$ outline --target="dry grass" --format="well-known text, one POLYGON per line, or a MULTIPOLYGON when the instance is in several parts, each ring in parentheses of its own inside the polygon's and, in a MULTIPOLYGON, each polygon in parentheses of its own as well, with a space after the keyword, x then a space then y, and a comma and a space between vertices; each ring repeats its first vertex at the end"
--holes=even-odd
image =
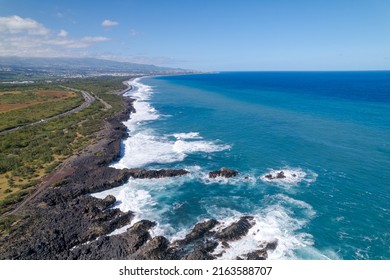
POLYGON ((13 94, 19 94, 22 92, 20 91, 0 91, 0 95, 13 94))
POLYGON ((16 189, 12 189, 10 188, 8 184, 8 179, 4 176, 7 174, 0 174, 0 200, 4 199, 9 193, 6 193, 6 190, 9 189, 10 189, 13 191, 15 190, 16 192, 16 189))
POLYGON ((27 96, 25 92, 19 91, 6 91, 0 92, 0 113, 6 112, 10 111, 29 107, 34 105, 52 102, 74 97, 77 95, 73 91, 57 90, 38 90, 33 92, 32 90, 31 95, 27 96), (14 99, 18 95, 24 95, 25 98, 21 99, 22 98, 14 99), (11 98, 6 98, 8 96, 11 98))
POLYGON ((53 97, 60 98, 65 98, 77 96, 75 95, 77 94, 71 91, 59 90, 39 90, 34 92, 35 93, 38 95, 43 96, 53 97))

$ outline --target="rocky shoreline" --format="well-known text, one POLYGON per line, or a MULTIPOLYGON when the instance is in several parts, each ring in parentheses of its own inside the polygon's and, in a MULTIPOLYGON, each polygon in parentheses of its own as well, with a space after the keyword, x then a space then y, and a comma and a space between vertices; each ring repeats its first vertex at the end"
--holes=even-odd
MULTIPOLYGON (((103 199, 94 198, 89 194, 123 185, 130 178, 160 178, 186 175, 188 170, 175 170, 115 169, 107 166, 120 156, 121 140, 127 136, 126 127, 122 124, 134 110, 131 99, 125 97, 126 109, 105 122, 105 126, 96 136, 96 143, 88 147, 78 155, 70 158, 43 180, 36 193, 11 214, 17 219, 8 235, 0 237, 0 259, 131 259, 215 259, 223 253, 213 254, 217 247, 229 248, 229 243, 244 237, 255 223, 253 217, 247 216, 223 228, 217 227, 220 223, 213 219, 196 224, 193 229, 184 239, 171 242, 163 236, 152 237, 149 230, 157 224, 153 221, 142 220, 134 224, 123 233, 111 236, 107 235, 115 230, 131 223, 134 215, 131 211, 125 213, 112 207, 116 201, 115 197, 109 196, 103 199)), ((276 248, 277 242, 263 244, 258 250, 251 252, 239 259, 267 259, 267 251, 276 248)), ((225 169, 211 173, 210 177, 227 175, 236 176, 237 172, 225 169)))

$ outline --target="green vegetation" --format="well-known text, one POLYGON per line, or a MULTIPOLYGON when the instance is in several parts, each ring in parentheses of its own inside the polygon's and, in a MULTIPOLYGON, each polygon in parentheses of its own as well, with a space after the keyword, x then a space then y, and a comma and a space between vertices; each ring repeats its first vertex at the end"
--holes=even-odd
POLYGON ((122 82, 129 79, 132 77, 108 77, 104 76, 102 77, 96 77, 84 79, 80 78, 70 79, 61 84, 63 85, 72 88, 83 90, 94 94, 101 98, 108 103, 113 107, 110 113, 122 110, 123 106, 122 98, 114 93, 125 89, 126 87, 122 82))
POLYGON ((12 229, 12 225, 18 222, 18 217, 14 215, 9 215, 7 216, 1 216, 0 219, 0 233, 5 234, 9 233, 12 229))
MULTIPOLYGON (((100 78, 76 79, 63 82, 62 85, 82 90, 91 91, 113 107, 109 110, 104 110, 102 104, 97 100, 89 107, 79 112, 44 123, 33 126, 28 126, 0 136, 0 214, 11 210, 16 203, 20 201, 33 190, 41 177, 51 172, 65 159, 81 150, 93 141, 93 134, 102 127, 103 120, 124 107, 122 97, 112 94, 113 91, 124 89, 122 82, 126 77, 102 77, 100 78)), ((42 106, 44 113, 52 112, 52 106, 42 106)), ((31 109, 29 107, 22 109, 16 110, 14 112, 31 109)))
POLYGON ((82 96, 73 92, 66 91, 57 85, 38 84, 30 85, 18 85, 0 84, 0 131, 38 121, 61 113, 72 109, 80 105, 84 100, 82 96))

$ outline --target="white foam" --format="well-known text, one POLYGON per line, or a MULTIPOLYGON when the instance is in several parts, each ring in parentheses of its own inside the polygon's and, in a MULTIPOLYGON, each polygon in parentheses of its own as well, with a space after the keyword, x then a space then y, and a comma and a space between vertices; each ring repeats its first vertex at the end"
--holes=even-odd
POLYGON ((141 78, 137 78, 133 80, 128 82, 132 87, 132 90, 128 91, 125 96, 129 96, 142 101, 149 100, 153 92, 153 88, 151 86, 140 83, 141 78))
POLYGON ((119 187, 92 194, 92 196, 103 199, 108 195, 112 195, 116 197, 116 203, 114 208, 119 208, 121 211, 126 212, 131 211, 135 213, 135 221, 140 220, 136 217, 138 217, 138 213, 142 213, 143 208, 155 205, 155 202, 148 191, 140 188, 142 182, 138 179, 130 179, 127 183, 119 187))
POLYGON ((283 194, 275 194, 277 195, 269 196, 265 196, 265 200, 266 200, 268 204, 274 204, 279 206, 288 207, 293 207, 295 208, 294 212, 297 212, 298 209, 304 212, 304 214, 308 217, 313 217, 316 213, 311 205, 303 201, 295 199, 283 194))
POLYGON ((130 168, 141 167, 153 163, 170 163, 184 160, 186 155, 182 153, 178 153, 173 150, 173 143, 169 142, 169 140, 163 137, 159 137, 152 134, 154 131, 144 131, 135 134, 125 140, 124 141, 125 156, 121 158, 118 162, 112 165, 115 168, 130 168))
MULTIPOLYGON (((296 200, 283 195, 272 196, 270 200, 275 202, 253 215, 255 224, 249 231, 247 235, 240 240, 229 242, 230 248, 224 248, 220 244, 213 253, 217 255, 222 253, 221 259, 234 259, 238 256, 242 257, 246 254, 263 247, 267 242, 273 242, 277 240, 278 244, 275 250, 268 250, 268 259, 296 259, 297 257, 293 251, 314 245, 313 237, 308 233, 300 232, 310 220, 315 213, 310 205, 302 201, 296 200), (306 217, 298 218, 293 218, 290 207, 295 208, 300 208, 300 210, 307 213, 306 217)), ((210 207, 209 213, 223 223, 219 225, 219 229, 223 228, 236 221, 245 214, 231 209, 221 209, 210 207)))
POLYGON ((196 153, 209 153, 222 151, 231 147, 229 145, 217 144, 211 141, 191 141, 187 142, 183 140, 172 141, 167 137, 154 135, 154 130, 142 130, 144 131, 137 132, 133 134, 123 142, 124 144, 125 156, 121 158, 118 162, 112 165, 112 167, 121 169, 126 168, 132 168, 145 166, 154 163, 163 164, 183 161, 188 155, 196 153))
POLYGON ((229 149, 232 147, 229 145, 217 144, 211 141, 192 141, 188 142, 183 140, 177 140, 174 144, 172 149, 178 153, 190 154, 199 152, 203 152, 208 153, 217 152, 229 149))
POLYGON ((199 133, 200 132, 190 132, 188 133, 176 133, 172 135, 178 140, 185 139, 200 139, 204 138, 200 136, 199 133))
MULTIPOLYGON (((241 213, 233 209, 217 207, 206 202, 203 206, 208 215, 220 221, 219 230, 247 214, 254 216, 255 225, 251 228, 247 236, 237 241, 229 242, 230 248, 225 249, 220 246, 216 249, 215 254, 222 253, 221 259, 233 259, 253 251, 262 246, 267 242, 278 241, 278 247, 273 251, 269 251, 269 259, 299 258, 295 252, 309 247, 313 255, 315 250, 312 246, 314 242, 311 235, 303 232, 306 225, 315 214, 313 208, 305 202, 283 195, 273 195, 266 198, 258 203, 265 206, 250 213, 241 213), (301 215, 295 215, 295 211, 301 215)), ((189 155, 197 153, 209 153, 224 151, 232 147, 217 141, 205 141, 198 132, 180 132, 168 135, 161 135, 143 125, 162 118, 158 111, 148 103, 154 91, 152 87, 139 83, 140 79, 135 79, 131 83, 134 89, 125 94, 134 98, 134 107, 136 111, 125 124, 130 132, 130 137, 124 140, 124 156, 112 167, 119 168, 141 167, 151 164, 163 164, 183 161, 189 155)), ((163 203, 156 204, 163 196, 174 197, 177 186, 189 180, 197 180, 205 184, 231 184, 239 186, 243 183, 256 183, 256 176, 252 174, 248 175, 242 174, 233 178, 217 178, 212 180, 208 178, 208 172, 197 166, 192 166, 190 175, 175 178, 155 179, 131 179, 125 184, 117 188, 94 194, 95 197, 103 198, 110 194, 115 196, 117 200, 115 207, 123 211, 131 211, 136 215, 130 224, 110 234, 117 234, 123 232, 130 226, 141 219, 145 219, 157 222, 157 226, 151 229, 152 236, 162 235, 172 240, 183 238, 192 228, 183 229, 178 232, 172 228, 168 222, 164 220, 164 215, 170 211, 179 211, 184 202, 177 202, 167 205, 163 203)), ((277 172, 283 171, 287 178, 272 180, 265 178, 265 174, 259 178, 265 182, 281 186, 294 186, 302 182, 310 182, 315 181, 317 175, 313 172, 295 168, 286 168, 278 170, 271 169, 269 173, 276 177, 277 172)), ((197 218, 201 221, 205 216, 197 218)))
POLYGON ((154 108, 147 102, 150 98, 153 92, 153 88, 151 86, 145 85, 139 82, 139 77, 128 83, 132 85, 133 89, 125 94, 135 99, 133 106, 136 112, 131 114, 130 119, 124 123, 132 133, 138 126, 145 122, 150 121, 157 120, 160 116, 156 109, 154 108))
POLYGON ((129 228, 133 225, 131 224, 129 224, 124 226, 120 228, 119 228, 108 234, 106 235, 109 236, 116 235, 126 232, 128 228, 129 228))
POLYGON ((214 178, 210 178, 209 175, 210 170, 208 171, 201 171, 201 170, 195 175, 199 182, 208 185, 216 184, 221 185, 232 185, 236 187, 243 186, 255 186, 257 181, 256 176, 255 176, 253 171, 248 172, 244 173, 240 173, 236 176, 228 178, 222 177, 223 176, 218 176, 214 178))
POLYGON ((131 114, 131 118, 128 120, 124 122, 124 123, 131 133, 137 129, 138 125, 139 126, 146 122, 155 120, 159 119, 160 116, 155 108, 151 107, 149 103, 143 101, 139 101, 137 100, 133 102, 133 106, 136 111, 136 112, 131 114))
POLYGON ((118 208, 124 212, 131 211, 135 214, 130 224, 114 231, 109 235, 119 234, 123 232, 132 225, 140 220, 145 219, 157 222, 157 225, 150 230, 152 236, 163 235, 165 236, 173 234, 174 230, 169 224, 159 223, 160 219, 163 214, 171 210, 175 206, 171 205, 157 205, 160 207, 156 207, 156 201, 151 192, 164 193, 164 195, 168 195, 175 190, 177 186, 181 185, 190 178, 183 176, 182 177, 172 178, 150 179, 136 179, 130 178, 128 182, 121 186, 115 188, 92 194, 96 198, 104 199, 108 195, 112 195, 116 197, 116 202, 113 208, 118 208))
POLYGON ((287 167, 283 169, 269 169, 269 172, 264 174, 259 178, 263 181, 267 183, 278 185, 278 186, 289 187, 295 186, 302 182, 309 183, 315 182, 318 175, 312 171, 304 171, 300 168, 293 168, 287 167), (277 178, 277 176, 281 171, 286 178, 277 178), (265 177, 268 175, 272 175, 272 179, 265 177))
POLYGON ((147 102, 151 97, 153 93, 153 88, 141 83, 139 77, 130 82, 134 89, 126 94, 136 100, 133 103, 136 112, 131 114, 130 119, 124 123, 130 131, 129 136, 123 143, 124 151, 124 156, 117 162, 111 166, 119 169, 127 168, 142 167, 154 163, 159 164, 163 164, 183 161, 188 155, 196 153, 209 153, 222 151, 231 148, 229 145, 219 144, 212 141, 204 141, 198 132, 178 133, 170 135, 157 135, 152 129, 146 129, 144 125, 152 121, 158 120, 161 116, 158 111, 147 102), (175 140, 170 137, 173 136, 175 140))

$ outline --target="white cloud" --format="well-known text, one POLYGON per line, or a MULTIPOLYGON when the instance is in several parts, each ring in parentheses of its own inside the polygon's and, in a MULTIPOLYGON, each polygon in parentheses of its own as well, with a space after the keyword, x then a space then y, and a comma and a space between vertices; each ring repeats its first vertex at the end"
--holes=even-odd
POLYGON ((84 37, 76 39, 70 39, 62 37, 50 38, 40 38, 24 35, 26 36, 8 36, 6 41, 3 36, 0 36, 0 56, 20 56, 43 57, 80 56, 80 51, 87 52, 83 51, 91 45, 109 40, 109 38, 103 37, 84 37))
POLYGON ((66 51, 58 49, 50 45, 44 44, 40 38, 32 38, 28 36, 17 36, 7 37, 7 40, 3 40, 2 36, 0 36, 0 56, 23 56, 40 57, 38 56, 45 57, 52 57, 59 54, 65 54, 66 51))
POLYGON ((62 29, 63 30, 59 30, 61 31, 56 35, 62 37, 67 37, 68 33, 68 32, 62 29))
MULTIPOLYGON (((169 57, 159 57, 137 56, 94 53, 88 48, 94 45, 111 40, 110 38, 102 36, 86 36, 79 38, 72 38, 66 30, 62 29, 58 31, 51 31, 42 24, 30 18, 22 18, 18 16, 12 16, 8 17, 0 17, 0 56, 42 57, 94 57, 129 62, 171 66, 179 62, 169 57)), ((105 20, 105 26, 113 26, 119 24, 116 22, 105 20)), ((130 36, 142 34, 132 29, 128 31, 130 36)))
POLYGON ((100 37, 84 37, 77 39, 53 42, 55 43, 59 43, 62 45, 67 48, 72 48, 76 49, 81 48, 86 48, 96 43, 108 41, 110 40, 110 38, 104 37, 98 36, 100 37))
POLYGON ((59 38, 55 38, 40 40, 39 41, 42 45, 55 46, 60 46, 64 48, 73 49, 86 48, 96 43, 103 42, 110 40, 110 38, 97 36, 98 37, 94 37, 88 36, 87 37, 77 38, 78 39, 59 38))
POLYGON ((22 18, 16 15, 5 17, 0 17, 0 33, 4 33, 13 34, 25 32, 28 34, 33 35, 45 35, 49 34, 49 30, 46 28, 41 24, 34 20, 29 18, 22 18))
POLYGON ((41 56, 45 57, 54 56, 69 56, 72 54, 80 53, 77 49, 84 49, 96 44, 110 40, 110 38, 101 36, 86 36, 79 38, 69 38, 68 32, 62 29, 58 32, 52 32, 42 24, 30 18, 22 18, 18 16, 12 16, 8 17, 0 17, 0 56, 41 56))
POLYGON ((101 23, 101 26, 106 27, 110 27, 118 25, 119 23, 115 21, 112 21, 107 19, 105 20, 101 23))

